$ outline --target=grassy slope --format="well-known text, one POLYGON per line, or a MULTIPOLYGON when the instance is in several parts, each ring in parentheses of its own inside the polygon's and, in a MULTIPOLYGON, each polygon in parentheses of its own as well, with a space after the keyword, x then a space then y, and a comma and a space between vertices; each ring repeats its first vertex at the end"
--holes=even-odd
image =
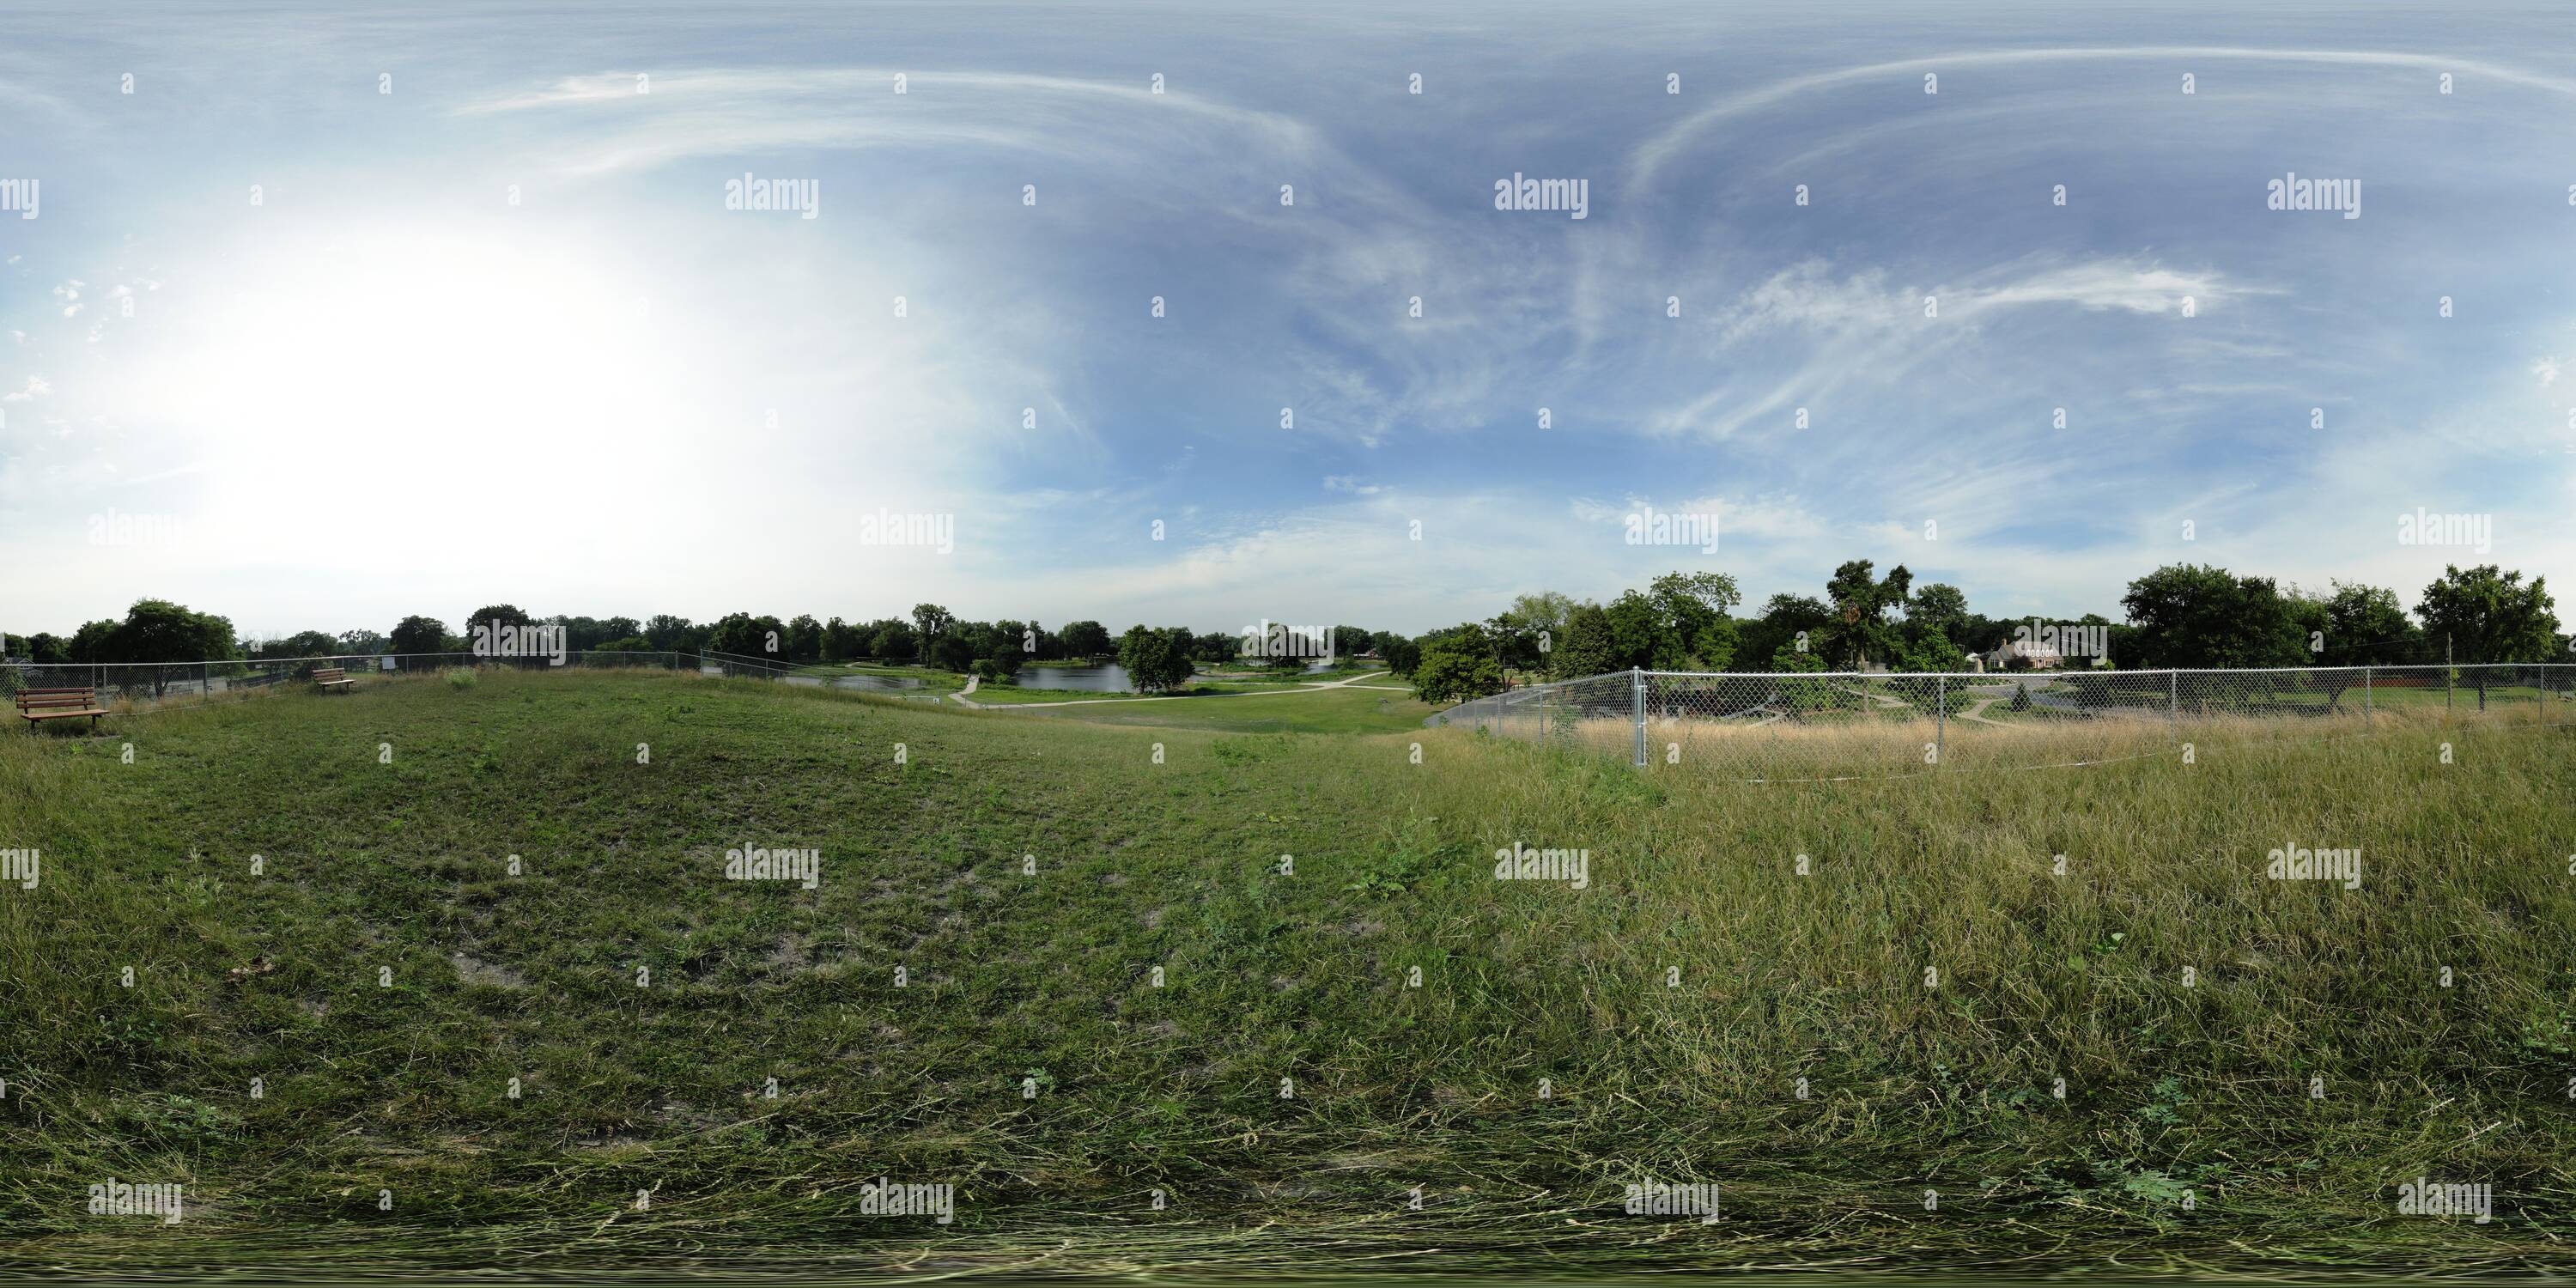
POLYGON ((2564 730, 2453 728, 2447 768, 2425 729, 2082 770, 1759 788, 1428 730, 1377 738, 1234 737, 1037 717, 940 711, 783 686, 654 675, 488 675, 470 690, 419 679, 117 720, 109 738, 0 741, 0 839, 44 848, 41 887, 0 891, 0 1217, 27 1258, 448 1261, 838 1255, 860 1264, 1337 1268, 1461 1266, 1507 1258, 1573 1270, 1851 1258, 1849 1266, 2395 1259, 2497 1263, 2558 1254, 2569 1229, 2571 898, 2565 804, 2576 764, 2564 730), (2395 1217, 2392 1185, 2418 1174, 2495 1182, 2501 1222, 2486 1227, 2395 1217), (1713 1227, 1620 1217, 1617 1184, 1640 1176, 1725 1183, 1727 1220, 1713 1227), (2289 840, 2365 847, 2362 891, 2260 881, 2263 850, 2289 840), (859 1184, 879 1176, 961 1184, 957 1225, 855 1218, 859 1184), (83 1216, 84 1185, 111 1177, 190 1184, 183 1226, 83 1216), (722 881, 723 850, 746 842, 820 848, 820 890, 722 881), (1516 841, 1590 849, 1591 888, 1491 880, 1491 851, 1516 841))

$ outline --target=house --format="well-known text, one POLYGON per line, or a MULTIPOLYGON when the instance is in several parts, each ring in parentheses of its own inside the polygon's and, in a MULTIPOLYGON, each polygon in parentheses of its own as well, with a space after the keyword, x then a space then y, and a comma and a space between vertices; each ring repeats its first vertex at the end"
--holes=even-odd
POLYGON ((2058 650, 2051 645, 2025 640, 2010 640, 1983 655, 1986 669, 1992 671, 2012 669, 2017 662, 2022 669, 2055 669, 2061 666, 2063 660, 2058 650))

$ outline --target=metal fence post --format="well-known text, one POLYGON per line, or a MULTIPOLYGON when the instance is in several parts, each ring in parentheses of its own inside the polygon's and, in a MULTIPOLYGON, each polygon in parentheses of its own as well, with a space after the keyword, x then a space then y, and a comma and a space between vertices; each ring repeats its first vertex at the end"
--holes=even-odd
POLYGON ((2373 669, 2365 665, 2365 719, 2368 724, 2373 718, 2372 704, 2373 692, 2373 669))
POLYGON ((1634 720, 1635 724, 1635 765, 1642 767, 1648 763, 1647 746, 1644 673, 1641 668, 1632 667, 1634 720))
POLYGON ((1946 674, 1937 677, 1936 722, 1936 748, 1935 763, 1937 768, 1942 764, 1946 754, 1946 674))
POLYGON ((2178 727, 2178 679, 2179 669, 2169 672, 2169 733, 2178 727))

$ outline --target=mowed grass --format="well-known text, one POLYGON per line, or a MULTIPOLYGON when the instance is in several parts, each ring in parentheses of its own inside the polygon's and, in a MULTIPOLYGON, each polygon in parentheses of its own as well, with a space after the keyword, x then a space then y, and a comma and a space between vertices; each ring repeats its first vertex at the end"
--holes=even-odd
MULTIPOLYGON (((0 1207, 10 1264, 84 1268, 702 1265, 1189 1275, 1833 1266, 1846 1270, 2540 1267, 2567 1255, 2576 979, 2568 730, 2525 724, 2398 724, 2325 743, 2248 734, 2180 760, 1808 785, 1743 785, 1717 753, 1649 767, 1445 730, 1325 737, 1154 726, 927 708, 793 686, 659 674, 490 674, 465 689, 424 678, 113 719, 103 736, 0 739, 0 843, 42 848, 38 888, 0 887, 0 1207), (2397 1216, 2394 1186, 2420 1176, 2494 1186, 2494 1224, 2397 1216), (1624 1216, 1620 1186, 1648 1178, 1724 1186, 1718 1223, 1624 1216), (183 1223, 87 1216, 85 1187, 111 1179, 187 1185, 183 1223), (860 1215, 860 1186, 881 1177, 958 1186, 955 1224, 860 1215), (2362 886, 2265 881, 2265 851, 2287 844, 2361 848, 2362 886), (725 881, 727 848, 816 848, 820 886, 725 881), (1493 852, 1517 844, 1587 850, 1587 882, 1495 880, 1493 852)), ((1337 701, 1308 694, 1147 705, 1196 711, 1337 701)))

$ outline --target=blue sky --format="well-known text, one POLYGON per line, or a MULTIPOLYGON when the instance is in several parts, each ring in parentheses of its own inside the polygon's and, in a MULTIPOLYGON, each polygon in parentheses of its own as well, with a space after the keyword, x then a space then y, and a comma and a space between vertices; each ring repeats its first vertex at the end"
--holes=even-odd
POLYGON ((2184 559, 2320 586, 2333 576, 2417 591, 2450 561, 2569 573, 2576 256, 2576 42, 2549 8, 1534 5, 937 5, 571 10, 442 5, 349 18, 267 6, 21 7, 0 50, 1 178, 39 181, 36 219, 0 210, 0 630, 65 630, 152 593, 231 615, 248 632, 375 627, 505 599, 542 613, 890 615, 928 598, 968 616, 1235 626, 1260 618, 1417 630, 1488 614, 1528 589, 1603 598, 1676 567, 1734 572, 1749 596, 1818 591, 1835 563, 1865 557, 1958 584, 1988 614, 2108 612, 2130 577, 2184 559), (1719 515, 1720 549, 1628 545, 1624 519, 1643 510, 1719 515), (2266 209, 2266 182, 2290 175, 2359 181, 2360 215, 2266 209), (1514 175, 1585 180, 1586 215, 1494 209, 1494 182, 1514 175), (861 520, 880 511, 954 516, 949 552, 865 544, 861 520), (2491 515, 2488 551, 2401 544, 2400 513, 2491 515), (725 183, 745 176, 813 182, 815 212, 727 210, 725 183))

